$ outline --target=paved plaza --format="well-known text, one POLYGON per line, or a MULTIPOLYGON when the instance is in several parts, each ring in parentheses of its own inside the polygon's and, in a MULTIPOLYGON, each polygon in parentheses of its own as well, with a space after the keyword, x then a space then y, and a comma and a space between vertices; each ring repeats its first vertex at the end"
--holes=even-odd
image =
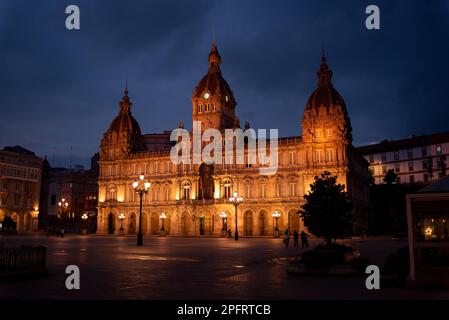
MULTIPOLYGON (((42 278, 4 282, 0 284, 0 298, 7 299, 302 299, 409 299, 424 298, 428 299, 449 298, 449 292, 418 289, 386 288, 376 291, 368 291, 365 287, 365 276, 345 277, 308 277, 287 275, 286 268, 289 261, 304 249, 288 248, 283 247, 282 240, 269 238, 242 238, 238 241, 218 238, 144 237, 144 247, 136 247, 134 237, 92 236, 67 236, 63 238, 36 236, 0 237, 0 242, 7 246, 28 245, 43 245, 47 247, 47 262, 49 275, 42 278), (81 273, 81 290, 70 290, 65 289, 65 268, 69 265, 78 265, 81 273)), ((406 241, 396 241, 384 238, 345 240, 357 249, 374 264, 383 264, 384 257, 407 245, 406 241)), ((319 240, 311 240, 311 246, 318 244, 319 240)))

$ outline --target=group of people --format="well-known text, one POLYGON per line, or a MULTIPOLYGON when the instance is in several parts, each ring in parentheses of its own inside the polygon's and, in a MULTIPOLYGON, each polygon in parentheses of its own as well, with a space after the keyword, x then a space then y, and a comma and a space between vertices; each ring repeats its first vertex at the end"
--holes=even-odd
MULTIPOLYGON (((297 248, 299 247, 299 238, 301 238, 301 242, 302 248, 308 247, 308 234, 303 231, 300 233, 296 230, 295 229, 293 233, 294 243, 294 247, 297 248)), ((284 239, 283 241, 287 249, 289 246, 290 236, 290 232, 287 228, 284 233, 284 239)), ((232 239, 232 233, 230 228, 228 231, 227 229, 227 237, 228 239, 232 239)))
MULTIPOLYGON (((299 247, 299 238, 301 238, 302 249, 303 248, 308 247, 308 234, 303 231, 300 233, 299 234, 297 230, 294 230, 293 234, 294 242, 294 247, 297 248, 299 247)), ((290 247, 289 246, 290 237, 290 233, 289 229, 286 229, 284 233, 284 238, 283 242, 284 242, 286 248, 290 247)))

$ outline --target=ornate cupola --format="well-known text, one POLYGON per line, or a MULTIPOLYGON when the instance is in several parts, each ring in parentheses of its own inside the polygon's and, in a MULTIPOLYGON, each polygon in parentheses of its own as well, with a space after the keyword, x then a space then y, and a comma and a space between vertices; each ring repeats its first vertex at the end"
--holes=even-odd
POLYGON ((303 141, 309 150, 307 158, 309 163, 337 162, 346 161, 346 152, 347 148, 352 142, 352 130, 350 121, 344 100, 340 94, 334 87, 332 83, 332 72, 329 68, 326 57, 323 50, 320 68, 317 73, 318 81, 317 87, 310 96, 306 104, 302 120, 302 127, 303 141))
POLYGON ((102 160, 110 160, 123 158, 130 154, 145 150, 144 140, 138 123, 132 115, 131 111, 132 103, 128 95, 128 87, 126 84, 124 95, 119 103, 120 110, 118 115, 114 119, 106 132, 103 136, 101 143, 101 156, 102 160))
POLYGON ((216 45, 217 44, 213 43, 208 59, 209 66, 208 73, 203 77, 195 88, 192 97, 192 121, 201 121, 202 125, 202 130, 209 128, 214 128, 222 130, 229 128, 234 128, 240 126, 239 120, 235 113, 236 103, 232 90, 222 75, 220 67, 222 61, 216 45))

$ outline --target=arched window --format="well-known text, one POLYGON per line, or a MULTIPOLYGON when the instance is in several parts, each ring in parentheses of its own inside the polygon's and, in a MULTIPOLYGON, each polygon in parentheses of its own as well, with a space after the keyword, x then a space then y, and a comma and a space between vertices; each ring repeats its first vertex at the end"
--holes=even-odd
POLYGON ((185 181, 182 185, 182 199, 185 200, 189 200, 190 198, 191 183, 189 181, 185 181))
POLYGON ((223 198, 228 199, 231 197, 232 193, 232 183, 230 179, 225 179, 223 182, 223 198))
POLYGON ((117 198, 117 190, 115 185, 111 185, 109 188, 109 200, 116 200, 117 198))

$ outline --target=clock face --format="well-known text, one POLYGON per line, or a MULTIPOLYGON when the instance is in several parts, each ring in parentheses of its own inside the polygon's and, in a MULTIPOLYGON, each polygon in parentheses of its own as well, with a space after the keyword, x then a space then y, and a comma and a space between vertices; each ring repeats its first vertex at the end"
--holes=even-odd
POLYGON ((206 92, 204 95, 205 100, 206 99, 209 99, 210 96, 209 93, 206 92))

